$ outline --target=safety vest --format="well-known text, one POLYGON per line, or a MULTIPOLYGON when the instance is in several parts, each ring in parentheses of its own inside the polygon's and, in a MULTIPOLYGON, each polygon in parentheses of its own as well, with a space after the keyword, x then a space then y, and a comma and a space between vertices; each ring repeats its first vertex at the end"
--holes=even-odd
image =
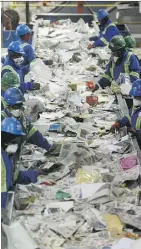
POLYGON ((4 110, 6 107, 6 103, 3 97, 1 95, 1 100, 4 110))
POLYGON ((19 74, 14 70, 12 66, 8 65, 7 66, 3 66, 1 70, 1 72, 4 70, 8 70, 17 75, 19 79, 19 81, 21 81, 20 78, 19 74))
POLYGON ((26 43, 21 43, 22 48, 23 48, 28 45, 30 44, 26 43))
MULTIPOLYGON (((141 116, 138 116, 137 120, 136 121, 136 128, 135 126, 136 130, 140 130, 141 128, 141 116)), ((132 116, 136 108, 134 106, 132 107, 131 116, 132 116)), ((131 125, 131 117, 129 116, 126 117, 129 119, 131 125)))
MULTIPOLYGON (((129 75, 132 76, 139 78, 139 74, 133 71, 130 72, 130 67, 129 69, 130 63, 130 57, 131 57, 133 53, 132 52, 128 52, 127 58, 126 59, 124 63, 124 72, 129 75)), ((113 80, 114 78, 114 69, 115 63, 113 61, 111 62, 110 73, 113 80)))
POLYGON ((6 180, 6 170, 2 156, 1 154, 1 192, 6 192, 7 191, 6 180))
MULTIPOLYGON (((117 26, 113 23, 110 23, 104 30, 102 33, 104 35, 109 27, 115 27, 117 26)), ((109 42, 103 37, 100 38, 100 39, 104 44, 108 46, 109 44, 109 42)))

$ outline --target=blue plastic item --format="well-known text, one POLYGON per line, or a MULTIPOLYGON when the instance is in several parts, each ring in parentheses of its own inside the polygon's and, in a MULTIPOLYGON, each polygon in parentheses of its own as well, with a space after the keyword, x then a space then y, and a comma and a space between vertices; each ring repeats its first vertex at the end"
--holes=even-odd
POLYGON ((19 104, 25 102, 25 99, 22 93, 19 88, 13 87, 15 88, 10 88, 7 90, 6 91, 4 97, 5 102, 6 100, 7 105, 12 105, 19 104))
POLYGON ((104 9, 100 9, 99 11, 98 9, 97 18, 100 22, 101 21, 106 17, 110 16, 109 15, 108 11, 104 9))
POLYGON ((32 33, 32 30, 25 24, 19 24, 16 29, 16 36, 19 37, 24 35, 28 33, 32 33))
POLYGON ((132 85, 132 89, 130 91, 129 95, 135 97, 141 97, 141 79, 139 79, 135 81, 132 85))
POLYGON ((22 126, 18 120, 13 117, 7 117, 9 118, 5 118, 1 123, 1 131, 9 133, 16 135, 25 135, 25 132, 24 134, 22 126))
POLYGON ((55 124, 50 125, 49 129, 47 130, 50 132, 57 132, 60 128, 60 124, 55 123, 55 124))
POLYGON ((18 41, 14 41, 13 43, 12 41, 8 47, 8 51, 10 51, 20 54, 25 55, 25 54, 20 42, 18 41))

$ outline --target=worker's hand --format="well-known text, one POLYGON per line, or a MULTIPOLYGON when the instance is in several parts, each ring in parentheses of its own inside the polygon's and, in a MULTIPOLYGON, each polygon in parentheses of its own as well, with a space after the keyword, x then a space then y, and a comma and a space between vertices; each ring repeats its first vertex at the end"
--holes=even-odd
POLYGON ((87 48, 90 49, 94 48, 94 44, 89 44, 87 48))
POLYGON ((43 155, 50 155, 59 156, 61 148, 62 145, 59 143, 54 143, 50 150, 43 155))
POLYGON ((33 82, 33 89, 35 90, 39 90, 40 88, 40 84, 38 83, 33 82))
POLYGON ((112 133, 116 133, 114 132, 120 129, 120 124, 121 123, 117 122, 113 125, 112 126, 110 129, 110 132, 112 133))
POLYGON ((137 135, 137 133, 136 129, 135 129, 131 127, 127 127, 127 132, 129 132, 134 135, 137 135))

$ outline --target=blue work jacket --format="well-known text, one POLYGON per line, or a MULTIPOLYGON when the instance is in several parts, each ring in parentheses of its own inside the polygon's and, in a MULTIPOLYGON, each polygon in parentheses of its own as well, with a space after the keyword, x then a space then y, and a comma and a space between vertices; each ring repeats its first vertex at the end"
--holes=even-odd
POLYGON ((129 111, 129 116, 124 116, 121 120, 120 118, 119 122, 121 126, 121 127, 128 126, 126 127, 131 127, 135 129, 136 129, 137 133, 137 139, 140 146, 141 148, 141 107, 137 107, 137 108, 133 106, 129 111))
POLYGON ((99 80, 98 84, 103 88, 104 88, 111 85, 111 83, 113 80, 115 81, 119 78, 120 74, 121 73, 125 73, 129 75, 130 77, 131 83, 132 83, 138 79, 140 78, 140 66, 137 58, 132 52, 126 51, 125 51, 121 61, 120 63, 116 63, 111 60, 109 62, 106 67, 105 73, 104 73, 102 78, 99 80))
POLYGON ((7 192, 11 190, 14 186, 17 183, 21 184, 22 183, 26 184, 35 183, 39 174, 39 172, 35 170, 25 171, 18 171, 18 173, 17 175, 16 165, 14 165, 14 159, 13 161, 14 156, 9 156, 2 148, 1 150, 1 208, 5 208, 7 196, 7 192))
POLYGON ((94 43, 94 47, 108 46, 109 44, 109 43, 114 36, 120 35, 120 32, 114 23, 110 20, 108 20, 106 24, 102 27, 101 28, 100 32, 98 37, 93 37, 94 43))
MULTIPOLYGON (((34 127, 33 126, 27 117, 23 116, 19 120, 21 124, 25 133, 26 133, 26 137, 25 138, 27 142, 35 145, 48 151, 50 150, 52 146, 44 136, 34 127)), ((10 117, 12 116, 10 112, 9 113, 7 109, 5 109, 5 110, 1 112, 1 120, 3 120, 5 118, 10 117)))

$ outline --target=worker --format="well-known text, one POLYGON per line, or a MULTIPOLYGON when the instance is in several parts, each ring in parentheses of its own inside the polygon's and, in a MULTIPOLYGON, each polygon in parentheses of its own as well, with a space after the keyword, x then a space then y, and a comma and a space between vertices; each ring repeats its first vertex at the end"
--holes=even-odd
POLYGON ((1 122, 1 208, 5 208, 7 196, 7 192, 13 189, 14 185, 17 183, 21 184, 23 183, 25 184, 34 183, 37 181, 37 177, 42 174, 46 174, 46 171, 42 170, 38 170, 22 171, 17 167, 16 154, 20 154, 21 142, 23 138, 26 134, 25 134, 21 125, 19 121, 12 117, 8 117, 1 122))
POLYGON ((118 130, 122 127, 126 126, 127 127, 127 131, 136 136, 137 138, 138 143, 141 149, 141 79, 138 79, 133 83, 132 88, 130 92, 130 96, 133 96, 133 107, 131 108, 129 112, 129 116, 125 116, 121 119, 119 120, 113 125, 112 126, 110 130, 113 134, 116 130, 118 130))
POLYGON ((19 24, 16 29, 16 33, 17 37, 18 37, 23 49, 25 54, 24 57, 24 62, 22 63, 22 67, 24 67, 24 71, 26 75, 30 70, 30 63, 37 58, 36 57, 36 56, 32 46, 31 47, 30 42, 32 34, 32 30, 25 24, 19 24))
POLYGON ((126 50, 126 44, 123 37, 121 36, 117 36, 113 37, 109 45, 110 50, 111 48, 112 54, 112 58, 109 62, 106 67, 105 73, 104 73, 102 78, 99 80, 97 84, 95 84, 92 82, 87 82, 87 86, 91 88, 92 92, 94 92, 99 89, 99 87, 103 88, 103 89, 108 86, 111 86, 111 83, 113 80, 116 81, 118 80, 121 73, 125 73, 129 75, 131 83, 132 83, 138 79, 140 78, 140 68, 139 63, 136 57, 133 53, 126 50))
POLYGON ((6 90, 11 87, 18 87, 16 88, 20 87, 20 80, 18 76, 16 76, 18 75, 12 72, 8 72, 4 74, 1 80, 1 109, 2 111, 5 107, 6 109, 6 104, 4 100, 4 95, 6 90))
MULTIPOLYGON (((126 45, 126 49, 130 51, 134 52, 134 48, 136 47, 136 39, 135 41, 134 37, 130 36, 128 36, 124 38, 126 45)), ((136 54, 135 55, 136 57, 139 62, 140 68, 140 79, 141 77, 141 58, 140 60, 136 54)))
POLYGON ((20 79, 20 88, 23 93, 27 91, 28 90, 36 90, 40 89, 40 84, 38 83, 33 82, 29 82, 25 83, 24 80, 24 69, 22 69, 21 64, 22 64, 24 60, 23 55, 25 54, 21 45, 19 41, 14 41, 16 42, 11 42, 8 48, 8 56, 5 61, 2 67, 1 72, 1 78, 7 72, 12 72, 16 74, 20 79))
POLYGON ((25 100, 23 95, 19 88, 10 88, 5 92, 4 99, 7 105, 5 110, 1 112, 1 120, 8 117, 12 117, 12 116, 18 119, 20 122, 26 135, 25 138, 25 140, 29 143, 33 144, 40 147, 41 148, 45 149, 48 153, 49 154, 53 154, 57 152, 61 146, 60 144, 54 143, 52 146, 45 137, 43 137, 41 133, 30 123, 29 118, 26 117, 24 113, 24 111, 23 104, 25 100))
POLYGON ((126 45, 126 49, 133 52, 133 50, 136 46, 136 40, 131 36, 129 35, 124 38, 126 45))
POLYGON ((100 32, 99 36, 92 37, 88 40, 93 41, 95 42, 93 44, 88 44, 88 49, 94 48, 95 47, 99 47, 108 46, 111 39, 116 36, 121 34, 120 33, 120 32, 114 23, 110 20, 109 15, 110 14, 106 11, 108 10, 100 9, 97 14, 97 18, 100 24, 100 32))

